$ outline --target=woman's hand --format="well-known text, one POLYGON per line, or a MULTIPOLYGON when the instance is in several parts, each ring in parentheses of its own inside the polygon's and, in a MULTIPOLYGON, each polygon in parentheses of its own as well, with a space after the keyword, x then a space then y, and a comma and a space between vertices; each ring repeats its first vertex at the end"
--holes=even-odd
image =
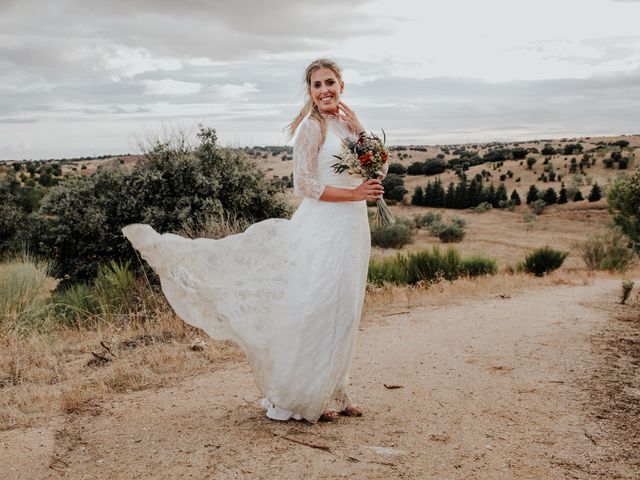
POLYGON ((344 102, 340 101, 338 105, 338 114, 340 118, 346 122, 349 127, 354 133, 359 134, 366 132, 364 128, 358 119, 356 115, 344 102))
POLYGON ((382 197, 384 190, 382 186, 380 181, 376 179, 369 179, 361 183, 357 188, 353 190, 354 200, 363 200, 374 201, 382 197))

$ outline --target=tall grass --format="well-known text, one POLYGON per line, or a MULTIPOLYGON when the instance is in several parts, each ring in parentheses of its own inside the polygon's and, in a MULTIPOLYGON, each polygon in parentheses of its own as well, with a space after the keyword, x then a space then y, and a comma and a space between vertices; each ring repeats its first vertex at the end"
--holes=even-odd
POLYGON ((20 335, 41 323, 48 293, 45 287, 50 266, 46 261, 38 260, 25 252, 0 264, 0 334, 12 333, 20 335))
POLYGON ((124 263, 113 261, 106 264, 101 265, 93 285, 89 285, 80 283, 72 285, 62 291, 55 293, 51 299, 51 304, 55 313, 57 321, 68 326, 80 327, 99 318, 110 320, 115 316, 129 313, 134 308, 135 300, 135 291, 136 277, 128 261, 124 263))
POLYGON ((634 263, 636 259, 633 250, 628 247, 627 242, 623 235, 618 231, 610 231, 603 235, 596 235, 574 246, 587 267, 593 270, 605 270, 623 272, 627 271, 634 263))
POLYGON ((400 253, 393 257, 370 260, 368 278, 370 283, 378 285, 389 283, 399 285, 425 283, 435 283, 441 280, 453 280, 460 277, 467 276, 471 277, 483 275, 492 275, 497 273, 497 265, 495 260, 479 255, 463 259, 455 248, 449 247, 443 254, 437 245, 430 250, 423 250, 405 255, 400 253))

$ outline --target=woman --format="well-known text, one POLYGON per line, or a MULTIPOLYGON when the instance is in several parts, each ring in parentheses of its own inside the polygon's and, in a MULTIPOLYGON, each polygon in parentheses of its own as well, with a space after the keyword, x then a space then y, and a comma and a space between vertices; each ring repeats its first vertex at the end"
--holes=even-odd
POLYGON ((289 126, 290 135, 297 134, 293 149, 294 191, 304 198, 290 219, 270 219, 251 225, 245 232, 220 239, 187 239, 171 233, 159 234, 148 225, 132 224, 123 228, 124 234, 158 274, 166 297, 179 316, 188 323, 201 328, 214 339, 232 339, 243 349, 251 365, 256 383, 264 397, 262 403, 268 417, 275 420, 305 419, 311 422, 336 419, 339 414, 361 416, 363 411, 353 403, 347 392, 348 374, 364 297, 370 248, 370 235, 365 200, 376 200, 383 192, 380 181, 359 179, 346 173, 336 174, 331 167, 340 151, 342 137, 365 132, 356 115, 339 99, 344 87, 339 67, 331 60, 321 58, 311 63, 305 73, 308 99, 300 113, 289 126))

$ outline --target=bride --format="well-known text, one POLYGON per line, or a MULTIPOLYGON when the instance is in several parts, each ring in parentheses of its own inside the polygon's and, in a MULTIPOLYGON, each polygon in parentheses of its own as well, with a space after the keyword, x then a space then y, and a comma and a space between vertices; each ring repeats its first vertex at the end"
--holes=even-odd
POLYGON ((356 115, 340 98, 344 85, 339 67, 330 59, 317 59, 305 71, 307 102, 288 128, 291 136, 297 133, 293 148, 293 170, 294 192, 304 198, 290 219, 270 219, 253 224, 244 232, 217 240, 204 238, 188 239, 172 233, 160 234, 147 224, 130 224, 121 231, 160 277, 163 292, 178 315, 186 322, 202 329, 214 339, 230 339, 240 346, 249 360, 257 386, 264 397, 261 404, 269 418, 276 420, 305 419, 311 422, 334 419, 341 415, 362 416, 362 411, 348 394, 349 372, 364 298, 370 249, 370 238, 366 200, 377 200, 384 192, 379 180, 367 180, 344 173, 337 175, 331 167, 340 151, 342 138, 362 134, 364 130, 356 115))

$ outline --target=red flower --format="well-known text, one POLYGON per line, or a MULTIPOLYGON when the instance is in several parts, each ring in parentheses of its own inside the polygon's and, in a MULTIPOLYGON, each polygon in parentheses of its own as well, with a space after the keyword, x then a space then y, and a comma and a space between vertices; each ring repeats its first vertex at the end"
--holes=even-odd
POLYGON ((372 154, 370 151, 363 154, 358 157, 360 164, 364 166, 373 164, 372 163, 372 154))

